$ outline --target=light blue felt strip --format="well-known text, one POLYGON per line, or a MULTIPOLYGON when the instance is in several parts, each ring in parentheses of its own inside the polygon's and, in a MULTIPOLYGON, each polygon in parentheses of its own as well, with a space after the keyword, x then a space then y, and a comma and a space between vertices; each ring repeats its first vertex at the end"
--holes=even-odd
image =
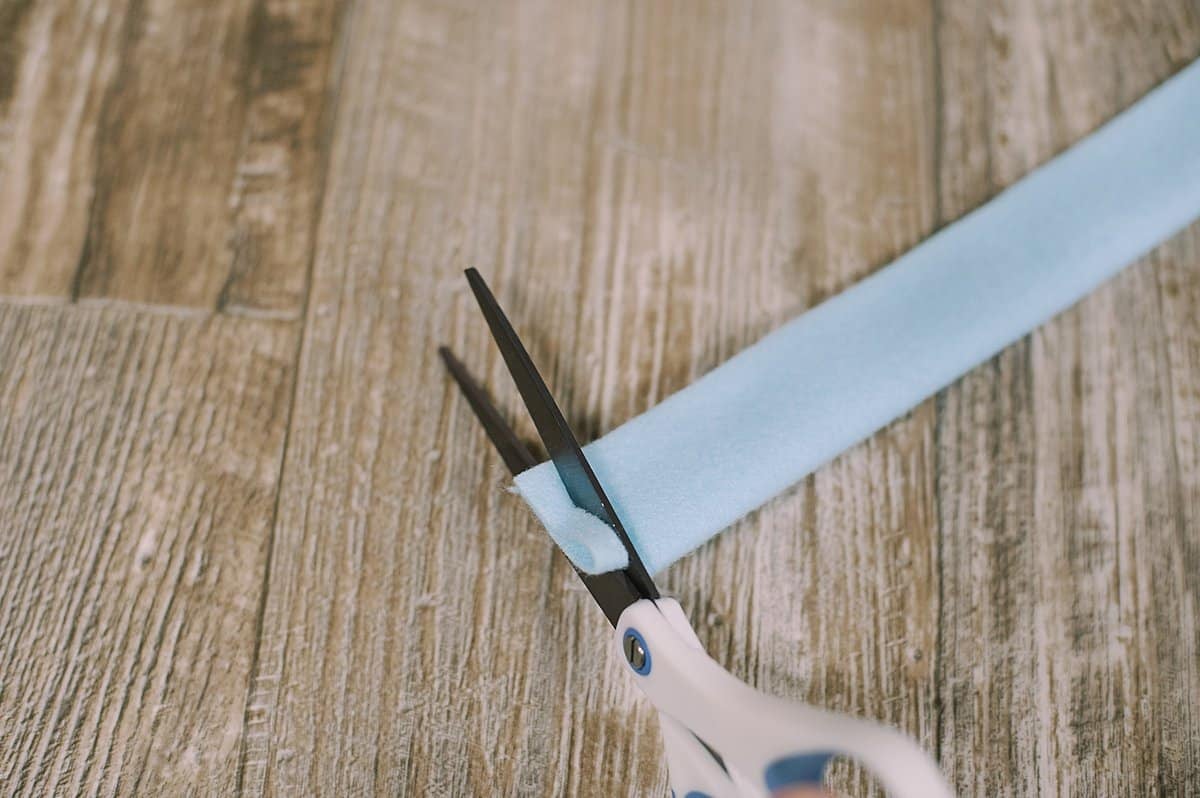
MULTIPOLYGON (((868 278, 790 322, 649 411, 585 447, 586 454, 650 572, 661 570, 752 510, 1072 304, 1109 277, 1200 215, 1200 60, 1185 69, 1077 145, 868 278)), ((601 521, 573 507, 550 463, 520 474, 515 486, 574 564, 588 573, 624 567, 627 557, 613 534, 601 521)))

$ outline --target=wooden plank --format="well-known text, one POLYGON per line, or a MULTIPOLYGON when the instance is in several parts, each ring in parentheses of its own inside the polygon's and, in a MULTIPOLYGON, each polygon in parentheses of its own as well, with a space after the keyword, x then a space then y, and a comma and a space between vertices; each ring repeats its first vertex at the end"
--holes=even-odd
MULTIPOLYGON (((353 14, 316 265, 248 729, 243 785, 250 794, 666 794, 656 720, 606 653, 607 626, 524 508, 505 492, 499 464, 437 364, 434 344, 448 342, 493 385, 505 406, 517 406, 459 272, 474 264, 492 281, 581 431, 593 436, 641 411, 810 304, 850 284, 921 238, 934 224, 931 16, 925 2, 900 4, 883 14, 867 4, 547 3, 361 3, 353 14)), ((771 691, 898 723, 933 744, 935 617, 932 403, 664 576, 665 584, 680 591, 712 653, 735 672, 771 691)))
MULTIPOLYGON (((1197 674, 1196 583, 1195 480, 1183 452, 1196 433, 1196 347, 1197 277, 1194 227, 1183 240, 1133 269, 944 393, 937 432, 943 575, 942 642, 939 666, 942 759, 965 794, 1187 794, 1199 786, 1195 708, 1200 685, 1197 674)), ((940 192, 945 213, 956 216, 1073 142, 1200 53, 1200 13, 1189 3, 1014 3, 974 7, 944 3, 938 33, 943 102, 940 192)))
POLYGON ((95 152, 99 104, 115 74, 119 61, 122 21, 127 0, 94 3, 91 13, 76 13, 60 4, 29 1, 4 4, 0 20, 0 294, 70 298, 86 234, 95 174, 95 152))
MULTIPOLYGON (((328 135, 338 83, 337 47, 346 0, 259 0, 252 14, 245 50, 248 67, 245 77, 246 108, 232 187, 224 189, 231 209, 222 269, 217 272, 224 278, 215 303, 223 311, 240 315, 299 318, 305 293, 328 157, 328 135)), ((212 301, 210 287, 204 292, 204 302, 212 301)))
POLYGON ((0 782, 9 794, 230 794, 235 787, 243 719, 290 396, 296 328, 276 323, 88 308, 0 305, 0 597, 0 656, 5 664, 0 690, 0 782))
POLYGON ((1160 249, 1150 260, 1157 291, 1147 291, 1147 300, 1156 299, 1164 334, 1155 342, 1165 349, 1154 360, 1137 362, 1158 390, 1143 392, 1153 405, 1139 409, 1145 418, 1160 421, 1150 429, 1160 436, 1154 451, 1140 452, 1142 462, 1152 465, 1143 478, 1146 490, 1155 500, 1141 542, 1121 556, 1137 572, 1137 670, 1148 675, 1140 684, 1149 700, 1137 702, 1139 727, 1149 741, 1144 756, 1162 794, 1195 790, 1200 783, 1200 714, 1195 710, 1200 704, 1200 586, 1196 576, 1200 571, 1200 421, 1200 282, 1197 275, 1200 258, 1200 227, 1193 225, 1189 232, 1160 249), (1154 456, 1161 452, 1170 452, 1172 458, 1154 456))
POLYGON ((6 4, 0 41, 0 252, 0 293, 25 296, 114 298, 296 318, 302 303, 325 162, 324 121, 341 0, 225 0, 182 7, 168 0, 101 0, 83 11, 53 1, 6 4))

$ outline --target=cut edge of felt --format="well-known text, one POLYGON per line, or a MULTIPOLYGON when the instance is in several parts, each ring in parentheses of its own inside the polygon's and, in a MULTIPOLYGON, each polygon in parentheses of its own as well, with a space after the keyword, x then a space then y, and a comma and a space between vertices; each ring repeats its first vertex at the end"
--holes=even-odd
POLYGON ((605 522, 573 503, 556 472, 551 471, 554 479, 527 478, 534 468, 515 476, 513 490, 528 503, 546 530, 559 530, 559 535, 551 531, 551 536, 574 565, 584 572, 593 574, 626 568, 628 561, 628 553, 614 532, 605 522))

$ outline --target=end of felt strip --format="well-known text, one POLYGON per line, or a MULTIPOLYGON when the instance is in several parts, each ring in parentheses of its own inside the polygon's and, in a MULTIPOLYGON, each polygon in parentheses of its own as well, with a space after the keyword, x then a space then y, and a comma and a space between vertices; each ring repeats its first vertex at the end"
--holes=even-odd
POLYGON ((628 554, 612 529, 598 518, 574 504, 550 464, 546 463, 519 474, 514 480, 513 491, 522 497, 534 512, 554 541, 578 569, 590 575, 622 569, 628 566, 628 554))

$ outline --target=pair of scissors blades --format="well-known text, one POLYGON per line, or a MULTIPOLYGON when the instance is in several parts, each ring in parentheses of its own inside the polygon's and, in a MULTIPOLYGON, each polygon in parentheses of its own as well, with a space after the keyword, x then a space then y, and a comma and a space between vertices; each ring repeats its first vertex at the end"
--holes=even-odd
MULTIPOLYGON (((612 649, 658 712, 673 794, 679 798, 760 798, 821 785, 828 762, 835 756, 848 756, 866 766, 890 794, 903 798, 940 798, 953 795, 933 760, 912 740, 891 727, 767 695, 731 675, 707 655, 677 600, 660 594, 563 415, 521 341, 478 271, 468 268, 466 277, 555 469, 573 503, 603 521, 624 546, 629 558, 624 569, 600 574, 577 573, 613 627, 612 649)), ((438 352, 513 476, 538 464, 469 372, 444 346, 438 352)))

